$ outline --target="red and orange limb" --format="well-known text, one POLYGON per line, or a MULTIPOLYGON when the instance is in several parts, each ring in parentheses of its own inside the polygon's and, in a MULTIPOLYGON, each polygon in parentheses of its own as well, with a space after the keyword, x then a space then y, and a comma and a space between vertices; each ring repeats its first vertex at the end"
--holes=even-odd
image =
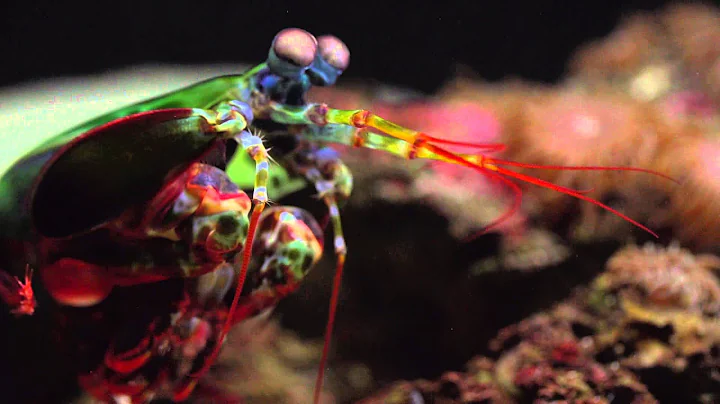
POLYGON ((32 288, 32 281, 33 271, 28 264, 26 267, 24 282, 18 278, 10 275, 3 271, 0 271, 0 297, 11 309, 11 313, 17 316, 30 315, 34 314, 37 304, 34 296, 34 292, 32 288))

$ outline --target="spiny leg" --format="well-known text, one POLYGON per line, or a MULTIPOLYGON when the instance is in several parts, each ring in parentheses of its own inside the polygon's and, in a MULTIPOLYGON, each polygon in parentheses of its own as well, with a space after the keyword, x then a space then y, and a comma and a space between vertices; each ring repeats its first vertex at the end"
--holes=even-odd
MULTIPOLYGON (((206 164, 194 163, 173 181, 166 185, 153 199, 144 210, 139 224, 128 229, 125 224, 135 222, 123 217, 115 223, 116 230, 123 232, 140 233, 144 236, 165 238, 174 241, 184 239, 192 246, 199 246, 209 257, 213 267, 222 262, 225 254, 235 251, 244 241, 248 227, 247 216, 250 206, 247 195, 232 182, 224 171, 206 164), (189 231, 181 228, 187 221, 191 222, 189 231)), ((252 108, 242 100, 222 101, 211 110, 195 109, 195 114, 204 117, 222 139, 235 139, 242 143, 253 136, 246 130, 253 120, 252 108)), ((190 272, 185 276, 193 276, 190 272)))
POLYGON ((314 403, 319 403, 324 377, 324 373, 327 361, 331 338, 333 331, 342 280, 343 270, 347 255, 347 250, 344 238, 339 210, 337 203, 333 195, 328 195, 323 198, 328 207, 334 232, 334 244, 336 256, 336 268, 329 307, 329 312, 326 325, 324 345, 318 371, 314 393, 314 403))
POLYGON ((192 375, 196 380, 206 373, 219 354, 224 339, 232 325, 233 313, 237 307, 247 274, 252 252, 252 247, 260 217, 268 201, 267 194, 267 180, 269 173, 269 155, 260 138, 247 131, 243 130, 236 138, 243 149, 252 157, 256 164, 256 170, 253 197, 254 204, 245 245, 242 252, 242 260, 235 293, 227 318, 218 338, 218 343, 207 361, 201 369, 192 375))
MULTIPOLYGON (((332 85, 349 64, 349 51, 343 42, 332 36, 323 36, 317 39, 304 30, 294 29, 286 29, 277 34, 272 44, 267 62, 268 68, 275 76, 267 77, 266 93, 255 100, 254 107, 262 112, 262 101, 269 100, 295 105, 303 105, 305 92, 313 85, 327 86, 332 85), (300 89, 299 93, 292 89, 300 89)), ((334 182, 323 181, 321 172, 313 167, 306 167, 305 176, 313 182, 327 205, 334 229, 337 264, 323 351, 314 394, 314 403, 318 402, 322 386, 324 370, 329 348, 346 254, 346 249, 335 193, 336 187, 341 195, 344 189, 349 196, 352 185, 352 176, 343 164, 334 166, 345 170, 347 182, 334 182)), ((270 113, 270 120, 280 123, 270 113)))
POLYGON ((295 151, 289 159, 291 167, 314 184, 319 196, 327 206, 330 220, 333 226, 334 244, 337 262, 329 308, 329 313, 326 326, 324 345, 318 371, 314 393, 314 403, 319 402, 334 324, 341 285, 344 266, 347 255, 347 251, 338 204, 338 199, 342 201, 348 199, 352 191, 352 173, 340 160, 336 151, 328 147, 322 148, 317 148, 312 144, 308 144, 295 151))

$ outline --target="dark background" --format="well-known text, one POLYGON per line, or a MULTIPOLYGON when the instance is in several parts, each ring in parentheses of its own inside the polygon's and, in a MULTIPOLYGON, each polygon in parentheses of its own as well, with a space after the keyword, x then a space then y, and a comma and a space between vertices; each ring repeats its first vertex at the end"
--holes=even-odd
POLYGON ((478 0, 406 1, 377 0, 309 1, 228 0, 222 1, 145 1, 141 2, 89 1, 69 2, 46 0, 42 1, 15 1, 0 7, 0 87, 39 78, 91 73, 146 62, 181 63, 258 62, 262 60, 275 33, 286 26, 302 27, 317 35, 332 33, 346 41, 353 55, 346 77, 371 78, 428 92, 441 85, 458 64, 466 64, 489 80, 512 76, 550 82, 562 75, 568 57, 578 45, 609 33, 622 16, 636 10, 653 10, 668 2, 644 0, 624 1, 482 1, 478 0))
MULTIPOLYGON (((114 2, 101 0, 69 3, 58 0, 16 1, 0 6, 0 88, 43 78, 91 74, 142 63, 254 63, 264 60, 273 36, 284 27, 297 26, 319 35, 331 32, 346 41, 352 53, 351 65, 344 78, 371 78, 386 83, 432 92, 453 74, 457 65, 466 65, 490 81, 513 76, 539 81, 555 81, 563 75, 568 58, 579 45, 607 35, 624 16, 639 10, 655 10, 669 2, 656 0, 608 1, 554 1, 410 0, 276 1, 262 0, 114 2)), ((348 232, 348 245, 353 246, 346 272, 345 289, 374 303, 340 304, 335 339, 337 345, 345 344, 345 358, 373 363, 370 350, 380 351, 373 374, 383 382, 399 378, 436 377, 442 370, 460 369, 481 342, 446 351, 426 341, 446 334, 450 321, 432 313, 440 297, 411 295, 404 298, 397 293, 410 288, 380 272, 389 269, 376 263, 393 263, 389 255, 405 245, 400 242, 414 237, 425 242, 417 249, 425 255, 415 255, 402 267, 414 270, 411 274, 401 273, 396 278, 436 287, 438 296, 451 289, 458 312, 467 311, 491 325, 476 340, 483 341, 500 326, 527 316, 523 309, 539 307, 534 300, 519 308, 511 306, 517 296, 542 296, 536 290, 567 291, 581 280, 568 279, 567 272, 586 281, 593 275, 576 271, 550 272, 544 285, 531 278, 493 306, 478 306, 471 296, 485 296, 518 279, 484 279, 469 285, 466 274, 445 274, 441 280, 431 269, 444 266, 462 269, 468 266, 444 259, 449 256, 461 262, 474 245, 460 249, 448 234, 439 236, 436 229, 446 227, 444 220, 427 209, 418 212, 404 208, 404 213, 385 207, 374 212, 345 212, 346 229, 380 229, 403 214, 409 218, 423 218, 419 225, 409 220, 384 239, 383 232, 348 232), (383 312, 395 328, 405 330, 361 347, 362 337, 347 343, 358 328, 353 322, 383 312), (363 255, 361 251, 377 251, 377 255, 363 255)), ((0 376, 0 388, 6 400, 15 401, 13 393, 39 396, 74 387, 74 374, 63 370, 51 339, 53 330, 45 312, 39 311, 40 322, 14 324, 14 329, 1 335, 3 371, 13 374, 0 376)), ((319 307, 308 327, 308 316, 285 316, 298 328, 312 328, 316 337, 322 334, 329 291, 327 286, 323 295, 316 294, 314 303, 297 308, 295 313, 308 312, 307 306, 319 307)), ((601 268, 607 253, 603 257, 588 269, 601 268)), ((8 324, 9 315, 3 312, 0 324, 8 324)), ((382 322, 376 327, 385 331, 391 327, 382 322)), ((586 260, 591 254, 583 252, 576 255, 586 260)))

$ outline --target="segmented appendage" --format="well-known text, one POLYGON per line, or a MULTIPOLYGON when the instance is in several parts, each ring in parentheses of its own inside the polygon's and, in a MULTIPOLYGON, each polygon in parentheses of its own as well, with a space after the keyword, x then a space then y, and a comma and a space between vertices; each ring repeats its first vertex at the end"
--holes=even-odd
POLYGON ((610 167, 590 166, 562 166, 526 164, 512 161, 493 158, 481 153, 473 154, 460 154, 449 151, 443 146, 456 146, 470 149, 496 151, 502 148, 501 145, 490 145, 478 143, 443 140, 418 131, 408 129, 386 120, 366 110, 334 110, 318 103, 307 110, 305 119, 322 126, 330 124, 346 125, 360 130, 352 132, 336 131, 325 135, 333 136, 332 141, 358 147, 365 147, 382 150, 410 159, 420 158, 442 161, 472 168, 489 177, 505 184, 513 190, 515 201, 508 211, 485 228, 481 233, 486 232, 506 220, 520 208, 522 192, 518 185, 512 182, 511 178, 566 194, 593 204, 618 216, 656 237, 659 237, 650 229, 620 212, 586 195, 587 191, 579 191, 558 185, 504 168, 506 166, 533 169, 565 170, 628 171, 640 172, 654 175, 677 182, 668 176, 658 172, 642 168, 614 166, 610 167), (372 130, 381 134, 372 133, 367 130, 372 130))
POLYGON ((24 282, 16 277, 10 275, 3 271, 0 271, 0 297, 11 309, 11 313, 17 316, 30 315, 34 314, 36 303, 32 286, 32 279, 33 271, 28 264, 26 267, 24 282))

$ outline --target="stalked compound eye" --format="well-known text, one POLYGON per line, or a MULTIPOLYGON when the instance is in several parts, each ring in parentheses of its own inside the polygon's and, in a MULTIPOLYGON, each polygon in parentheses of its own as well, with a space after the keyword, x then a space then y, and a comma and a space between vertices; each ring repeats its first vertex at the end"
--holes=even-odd
POLYGON ((306 67, 310 65, 315 58, 318 46, 318 42, 314 36, 308 32, 301 29, 293 28, 283 30, 277 34, 274 40, 272 49, 278 57, 297 66, 306 67))
POLYGON ((318 43, 315 37, 306 31, 296 28, 289 28, 281 31, 276 35, 271 46, 267 62, 268 66, 273 73, 286 78, 294 79, 300 77, 303 73, 315 60, 318 47, 318 43))
POLYGON ((312 65, 308 70, 308 74, 313 85, 326 86, 333 85, 341 73, 348 67, 349 63, 350 55, 348 47, 339 38, 329 35, 318 37, 318 50, 316 58, 312 65))
POLYGON ((348 48, 345 43, 335 36, 326 35, 317 38, 320 56, 329 64, 339 70, 344 71, 348 67, 350 59, 350 53, 348 48))

